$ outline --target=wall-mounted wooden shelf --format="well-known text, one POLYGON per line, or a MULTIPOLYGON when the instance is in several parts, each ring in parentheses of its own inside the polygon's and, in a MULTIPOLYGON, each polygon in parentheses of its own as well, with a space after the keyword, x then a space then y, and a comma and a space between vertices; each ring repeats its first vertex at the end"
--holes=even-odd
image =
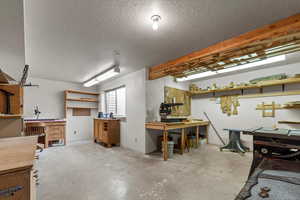
POLYGON ((96 105, 90 105, 91 107, 88 106, 87 103, 98 103, 99 101, 98 99, 99 93, 94 92, 90 92, 71 90, 65 90, 64 93, 64 108, 65 118, 67 118, 67 111, 68 109, 72 109, 73 111, 73 116, 90 116, 92 108, 93 109, 98 110, 97 104, 96 107, 92 107, 96 105), (73 102, 79 102, 82 104, 78 105, 68 105, 68 102, 73 102), (71 94, 77 94, 76 98, 68 95, 71 94), (92 96, 96 96, 92 98, 89 97, 92 96))
POLYGON ((67 98, 66 101, 71 101, 86 102, 93 102, 97 103, 98 101, 98 99, 86 98, 67 98))
POLYGON ((279 124, 299 124, 300 126, 300 121, 278 121, 279 124))
POLYGON ((77 106, 79 107, 67 107, 67 109, 99 109, 96 107, 81 107, 77 106))
POLYGON ((67 93, 84 94, 85 95, 93 95, 98 96, 99 94, 100 93, 88 92, 82 91, 70 90, 66 90, 67 93))
MULTIPOLYGON (((283 93, 285 88, 284 85, 289 84, 291 84, 300 83, 300 78, 287 78, 289 79, 278 80, 266 81, 259 83, 251 85, 234 87, 235 88, 229 88, 210 90, 205 90, 194 92, 190 92, 192 96, 195 96, 207 94, 213 94, 214 97, 216 93, 234 91, 239 91, 240 89, 242 96, 244 92, 244 90, 251 89, 260 89, 260 94, 262 93, 261 89, 264 87, 274 86, 278 86, 281 85, 282 87, 282 91, 283 93)), ((253 95, 252 93, 251 95, 253 95)))
POLYGON ((22 115, 12 115, 4 114, 0 114, 0 119, 18 119, 22 118, 22 115))

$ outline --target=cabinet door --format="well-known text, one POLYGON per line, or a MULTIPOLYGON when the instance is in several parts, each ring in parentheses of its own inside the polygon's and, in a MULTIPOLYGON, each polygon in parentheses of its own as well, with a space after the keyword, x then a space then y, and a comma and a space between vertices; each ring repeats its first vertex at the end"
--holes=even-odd
POLYGON ((49 141, 53 140, 57 140, 64 139, 63 134, 64 136, 64 126, 49 126, 47 132, 48 130, 47 134, 48 132, 48 139, 49 141))
POLYGON ((14 172, 2 175, 0 175, 0 192, 1 190, 0 196, 0 200, 30 200, 30 174, 30 170, 26 170, 24 171, 14 172))
POLYGON ((103 123, 102 132, 102 140, 104 143, 108 143, 109 141, 109 122, 107 121, 103 121, 102 125, 103 123))
POLYGON ((99 121, 95 119, 94 120, 94 139, 99 139, 99 121))
POLYGON ((99 137, 102 142, 103 140, 103 121, 100 121, 99 126, 99 137))

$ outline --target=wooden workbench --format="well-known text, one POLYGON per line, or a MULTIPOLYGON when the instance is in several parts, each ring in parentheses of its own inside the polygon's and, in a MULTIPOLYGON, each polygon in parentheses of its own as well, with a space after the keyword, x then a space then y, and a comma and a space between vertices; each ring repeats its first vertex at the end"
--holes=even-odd
POLYGON ((35 150, 36 152, 37 136, 32 136, 30 137, 16 137, 12 138, 0 139, 0 199, 23 200, 30 200, 35 199, 34 194, 34 185, 32 181, 31 170, 33 166, 34 162, 35 150))
POLYGON ((159 130, 163 131, 163 139, 164 143, 163 150, 163 157, 165 161, 168 159, 168 154, 167 156, 168 148, 168 143, 167 145, 168 139, 168 135, 170 130, 181 129, 181 151, 182 155, 184 151, 184 146, 185 130, 186 128, 195 127, 196 127, 196 141, 198 145, 199 143, 199 127, 203 126, 204 127, 206 128, 205 133, 207 141, 208 144, 208 138, 207 127, 209 124, 209 122, 207 121, 193 121, 191 122, 175 122, 171 123, 159 122, 149 122, 145 124, 145 128, 148 129, 159 130))
POLYGON ((66 145, 66 120, 64 119, 52 119, 46 120, 48 119, 35 120, 25 119, 25 126, 29 125, 34 126, 34 124, 40 124, 40 123, 44 124, 45 128, 45 135, 46 133, 45 140, 45 148, 48 148, 49 146, 49 142, 51 142, 61 140, 65 143, 63 144, 66 145))

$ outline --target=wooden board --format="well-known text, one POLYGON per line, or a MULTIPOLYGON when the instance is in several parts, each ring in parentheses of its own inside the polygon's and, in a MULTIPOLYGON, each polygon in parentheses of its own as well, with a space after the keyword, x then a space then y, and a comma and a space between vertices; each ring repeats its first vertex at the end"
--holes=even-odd
POLYGON ((145 123, 145 127, 146 129, 163 130, 171 130, 185 128, 200 126, 208 126, 209 124, 209 122, 207 121, 195 121, 191 122, 176 122, 172 123, 158 122, 149 122, 145 123))
POLYGON ((278 123, 283 124, 299 124, 300 126, 300 121, 278 121, 278 123))
POLYGON ((86 102, 93 102, 97 103, 98 101, 98 99, 90 98, 67 98, 66 101, 71 101, 86 102))
POLYGON ((89 108, 73 108, 73 114, 71 115, 76 116, 91 116, 91 109, 89 108))
POLYGON ((82 91, 70 90, 66 90, 66 93, 71 93, 80 94, 89 95, 93 95, 98 96, 99 94, 100 93, 90 92, 82 91))
POLYGON ((172 112, 170 116, 187 116, 191 115, 191 99, 190 92, 188 91, 178 89, 169 87, 165 87, 164 90, 164 99, 165 103, 182 103, 185 105, 181 106, 177 106, 172 108, 172 112))
POLYGON ((264 81, 256 84, 251 85, 243 86, 238 87, 221 89, 209 90, 204 90, 195 92, 191 92, 191 94, 192 96, 208 94, 212 93, 216 93, 225 92, 242 90, 251 89, 256 89, 254 88, 260 89, 264 87, 267 87, 280 85, 291 84, 295 84, 300 83, 300 78, 290 78, 286 79, 280 80, 264 81))
POLYGON ((33 163, 36 147, 37 141, 37 137, 33 136, 31 137, 19 137, 3 139, 0 140, 0 174, 5 171, 14 170, 20 168, 29 167, 33 165, 33 163))
MULTIPOLYGON (((286 42, 293 42, 292 40, 296 37, 295 34, 299 34, 300 28, 300 13, 287 18, 246 33, 230 39, 223 41, 211 46, 176 59, 159 65, 154 66, 149 69, 149 79, 152 80, 171 75, 175 76, 191 69, 204 68, 212 63, 217 67, 219 62, 225 60, 231 63, 230 58, 237 56, 249 55, 249 53, 255 53, 264 54, 266 49, 270 47, 277 47, 281 46, 286 42)), ((292 48, 290 53, 296 50, 292 48)))

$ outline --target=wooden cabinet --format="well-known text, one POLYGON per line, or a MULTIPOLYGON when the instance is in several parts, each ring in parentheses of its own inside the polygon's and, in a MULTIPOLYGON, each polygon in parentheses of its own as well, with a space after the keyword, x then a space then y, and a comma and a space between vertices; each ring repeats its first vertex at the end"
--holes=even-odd
POLYGON ((63 140, 65 143, 65 123, 47 123, 47 126, 46 133, 48 136, 48 141, 52 141, 63 140))
POLYGON ((111 147, 113 144, 118 145, 120 142, 120 122, 119 120, 111 119, 94 119, 94 141, 97 142, 101 142, 107 144, 108 147, 111 147))
POLYGON ((35 199, 34 182, 32 176, 32 170, 37 141, 37 137, 16 137, 14 138, 0 139, 0 200, 31 200, 35 199))
POLYGON ((0 84, 0 113, 5 114, 22 115, 23 113, 23 89, 20 85, 0 84), (6 97, 4 91, 10 93, 9 98, 6 97), (6 106, 10 106, 9 108, 6 106), (10 100, 9 101, 9 102, 6 101, 10 100), (6 112, 8 111, 9 113, 6 112))

